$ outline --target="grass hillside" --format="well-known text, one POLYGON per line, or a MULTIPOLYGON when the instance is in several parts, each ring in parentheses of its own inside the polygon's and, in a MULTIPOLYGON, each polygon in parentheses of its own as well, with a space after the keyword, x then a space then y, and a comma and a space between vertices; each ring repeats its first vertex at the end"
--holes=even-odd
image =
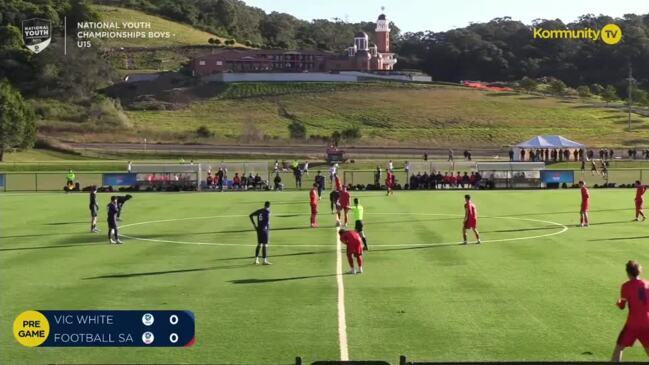
MULTIPOLYGON (((369 84, 240 84, 212 86, 221 90, 202 98, 177 88, 167 95, 166 110, 125 110, 132 128, 110 136, 100 128, 77 123, 58 123, 47 132, 65 140, 84 141, 134 141, 146 136, 149 140, 159 142, 272 142, 285 143, 289 138, 288 125, 297 120, 306 126, 308 136, 330 136, 333 132, 355 127, 360 130, 362 137, 352 143, 372 145, 499 147, 519 142, 538 134, 559 134, 592 146, 617 146, 649 144, 649 117, 634 116, 632 133, 626 130, 627 115, 619 109, 587 104, 578 100, 510 93, 487 92, 452 86, 410 85, 377 83, 369 84), (203 125, 214 135, 199 138, 196 132, 203 125), (187 104, 173 104, 168 101, 189 100, 187 104)), ((148 109, 155 109, 156 102, 141 102, 148 109)))
MULTIPOLYGON (((387 88, 375 87, 332 92, 253 97, 232 99, 215 99, 193 103, 189 107, 174 111, 135 111, 126 113, 139 131, 187 134, 204 125, 219 137, 236 138, 253 126, 271 138, 287 138, 290 120, 298 120, 306 124, 308 135, 329 135, 334 131, 355 126, 361 128, 363 142, 388 144, 395 143, 482 146, 496 146, 513 144, 538 134, 558 134, 593 145, 611 145, 649 143, 649 118, 638 117, 634 119, 635 132, 626 132, 626 115, 619 110, 587 106, 575 101, 514 94, 507 94, 468 90, 461 87, 433 87, 387 88)), ((249 94, 253 85, 232 86, 225 94, 249 94)))
POLYGON ((199 30, 188 25, 183 24, 171 21, 136 10, 100 5, 94 7, 98 12, 102 21, 107 22, 115 22, 121 25, 122 22, 149 22, 152 28, 141 30, 148 32, 171 32, 171 38, 139 39, 107 39, 104 44, 108 47, 166 47, 196 45, 207 45, 209 38, 220 38, 212 34, 199 30))

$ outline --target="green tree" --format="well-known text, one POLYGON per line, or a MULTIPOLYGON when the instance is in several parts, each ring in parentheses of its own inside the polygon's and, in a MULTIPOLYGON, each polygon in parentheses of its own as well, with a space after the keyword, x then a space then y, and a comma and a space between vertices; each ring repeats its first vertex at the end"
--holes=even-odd
POLYGON ((538 82, 537 81, 533 79, 528 77, 524 77, 523 79, 519 81, 519 84, 520 88, 528 92, 532 92, 536 90, 538 86, 538 82))
POLYGON ((576 89, 579 96, 584 98, 589 97, 591 96, 591 92, 589 87, 584 85, 582 85, 578 87, 576 89))
POLYGON ((362 136, 362 134, 359 128, 360 127, 351 127, 343 130, 340 134, 341 138, 345 140, 350 141, 360 139, 362 136))
POLYGON ((18 90, 14 89, 7 80, 0 80, 0 161, 2 161, 6 150, 17 148, 24 149, 33 147, 36 137, 35 115, 32 109, 26 104, 18 90))
POLYGON ((639 87, 634 87, 631 92, 632 100, 633 104, 638 105, 647 105, 649 102, 649 93, 647 93, 647 91, 637 88, 639 87))
POLYGON ((591 85, 590 88, 591 93, 597 95, 601 95, 605 88, 600 84, 596 83, 595 83, 591 85))
POLYGON ((554 79, 549 83, 549 87, 548 89, 551 94, 558 95, 564 95, 566 91, 567 87, 565 83, 562 81, 558 79, 554 79))
POLYGON ((307 134, 306 126, 301 122, 296 120, 293 120, 288 126, 289 131, 289 135, 291 139, 305 139, 307 134))
POLYGON ((610 85, 608 85, 601 94, 601 98, 605 101, 607 105, 611 102, 619 99, 617 92, 617 91, 614 86, 610 85))

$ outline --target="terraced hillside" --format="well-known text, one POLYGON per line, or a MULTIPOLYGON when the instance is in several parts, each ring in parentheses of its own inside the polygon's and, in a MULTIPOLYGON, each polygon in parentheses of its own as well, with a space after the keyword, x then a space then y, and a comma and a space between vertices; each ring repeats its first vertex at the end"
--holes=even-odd
MULTIPOLYGON (((328 136, 337 131, 357 127, 361 133, 361 138, 353 143, 379 145, 496 146, 510 145, 538 134, 559 134, 590 145, 622 146, 649 142, 649 118, 634 116, 632 132, 627 131, 627 116, 620 108, 607 108, 599 104, 588 104, 577 99, 564 99, 512 93, 495 93, 450 86, 384 84, 378 83, 366 85, 330 85, 328 89, 322 85, 252 84, 229 85, 216 96, 192 102, 175 110, 133 110, 125 112, 133 125, 131 130, 115 138, 128 141, 136 136, 147 136, 151 140, 166 142, 273 142, 284 143, 289 137, 289 124, 294 122, 303 123, 307 136, 328 136), (201 126, 206 128, 212 137, 199 138, 196 132, 201 126)), ((104 138, 99 131, 81 137, 75 132, 60 133, 63 138, 90 141, 104 138)))

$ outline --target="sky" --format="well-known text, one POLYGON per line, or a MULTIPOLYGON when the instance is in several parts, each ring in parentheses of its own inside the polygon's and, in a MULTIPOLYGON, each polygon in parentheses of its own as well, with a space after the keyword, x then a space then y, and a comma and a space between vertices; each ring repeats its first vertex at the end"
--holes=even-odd
POLYGON ((374 21, 381 12, 381 7, 385 6, 385 14, 405 32, 411 32, 431 30, 437 32, 466 26, 473 22, 486 22, 494 18, 507 16, 528 24, 535 19, 560 19, 566 22, 574 21, 581 15, 591 13, 596 15, 603 14, 619 18, 626 13, 649 14, 649 0, 243 0, 249 5, 261 8, 267 12, 275 11, 288 13, 304 20, 339 18, 349 22, 374 21))

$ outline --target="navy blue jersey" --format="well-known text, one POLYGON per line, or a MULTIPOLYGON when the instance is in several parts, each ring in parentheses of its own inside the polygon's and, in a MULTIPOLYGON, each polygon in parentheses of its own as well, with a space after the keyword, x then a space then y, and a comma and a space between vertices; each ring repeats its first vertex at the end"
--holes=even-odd
POLYGON ((90 198, 89 205, 91 209, 97 207, 98 207, 97 201, 96 198, 96 192, 92 191, 90 193, 90 198))
POLYGON ((331 203, 336 203, 339 201, 340 195, 339 191, 335 190, 333 190, 330 194, 330 199, 331 203))
POLYGON ((268 231, 270 226, 270 210, 265 208, 263 208, 258 210, 251 214, 251 216, 256 216, 257 220, 257 225, 258 229, 264 231, 268 231))
POLYGON ((115 222, 117 217, 118 210, 119 210, 117 206, 111 202, 107 205, 108 217, 108 221, 113 222, 115 222))

